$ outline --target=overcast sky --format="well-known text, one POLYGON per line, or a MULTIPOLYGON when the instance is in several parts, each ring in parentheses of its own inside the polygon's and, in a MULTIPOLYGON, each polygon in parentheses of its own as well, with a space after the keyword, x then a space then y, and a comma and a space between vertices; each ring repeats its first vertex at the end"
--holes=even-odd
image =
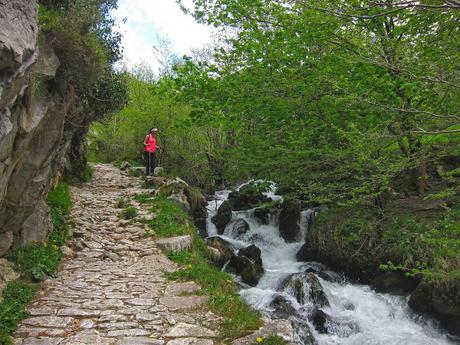
MULTIPOLYGON (((146 62, 156 70, 159 66, 153 53, 153 46, 158 44, 157 36, 165 38, 171 42, 171 49, 180 56, 185 54, 189 55, 192 48, 199 48, 207 44, 212 42, 211 36, 212 30, 208 27, 203 25, 197 24, 191 16, 183 13, 175 0, 119 0, 119 7, 113 14, 117 20, 120 32, 123 34, 122 44, 124 48, 123 61, 129 68, 142 62, 146 62), (126 17, 126 23, 122 22, 126 17)), ((185 3, 191 4, 191 1, 187 0, 185 3)))

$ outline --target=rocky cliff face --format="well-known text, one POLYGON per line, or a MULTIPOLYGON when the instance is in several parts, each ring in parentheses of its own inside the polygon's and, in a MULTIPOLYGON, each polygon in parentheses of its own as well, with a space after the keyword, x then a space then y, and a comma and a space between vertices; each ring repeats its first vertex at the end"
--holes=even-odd
POLYGON ((0 0, 0 255, 4 254, 11 246, 22 245, 34 240, 39 241, 47 237, 51 229, 51 224, 46 201, 47 194, 51 186, 62 172, 71 146, 81 139, 88 121, 80 113, 76 96, 72 86, 67 84, 63 75, 60 71, 60 60, 55 51, 53 37, 40 37, 37 22, 37 0, 0 0))

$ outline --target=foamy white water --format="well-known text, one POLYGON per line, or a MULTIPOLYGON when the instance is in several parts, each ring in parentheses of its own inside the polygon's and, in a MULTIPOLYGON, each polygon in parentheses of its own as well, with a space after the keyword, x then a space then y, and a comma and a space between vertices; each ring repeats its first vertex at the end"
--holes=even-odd
MULTIPOLYGON (((283 291, 278 291, 281 282, 292 274, 302 272, 305 268, 305 263, 295 261, 295 255, 304 242, 287 243, 279 236, 278 221, 277 217, 272 217, 268 225, 261 224, 254 216, 253 210, 232 212, 232 221, 243 218, 249 225, 249 231, 237 238, 233 237, 231 225, 227 226, 222 237, 238 249, 254 244, 260 249, 265 273, 256 287, 249 287, 241 290, 240 294, 248 303, 268 316, 272 312, 270 305, 275 295, 282 295, 295 309, 302 320, 308 324, 310 329, 319 345, 449 345, 460 344, 460 342, 448 337, 447 333, 437 327, 437 321, 418 315, 409 309, 406 298, 387 294, 376 293, 367 286, 344 283, 334 283, 318 278, 331 305, 319 308, 330 316, 332 321, 336 324, 328 334, 319 334, 308 320, 308 314, 312 312, 312 305, 300 305, 294 297, 283 291)), ((227 198, 230 191, 216 192, 216 199, 208 204, 208 236, 217 236, 217 231, 210 219, 216 214, 218 208, 227 198)), ((312 215, 312 210, 304 210, 299 221, 303 239, 308 229, 308 217, 312 215)), ((282 200, 272 192, 265 194, 277 200, 282 200)))

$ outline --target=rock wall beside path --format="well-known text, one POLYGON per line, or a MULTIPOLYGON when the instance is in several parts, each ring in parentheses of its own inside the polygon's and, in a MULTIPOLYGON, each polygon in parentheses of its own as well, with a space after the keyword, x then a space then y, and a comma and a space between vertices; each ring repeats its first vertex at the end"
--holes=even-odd
POLYGON ((32 241, 40 241, 46 239, 52 229, 45 198, 51 186, 56 181, 66 165, 67 158, 71 142, 81 141, 89 122, 79 111, 78 100, 72 87, 66 81, 60 70, 61 64, 53 46, 55 42, 53 38, 43 34, 39 44, 38 36, 39 30, 37 22, 37 0, 0 0, 0 257, 11 247, 23 245, 32 241))

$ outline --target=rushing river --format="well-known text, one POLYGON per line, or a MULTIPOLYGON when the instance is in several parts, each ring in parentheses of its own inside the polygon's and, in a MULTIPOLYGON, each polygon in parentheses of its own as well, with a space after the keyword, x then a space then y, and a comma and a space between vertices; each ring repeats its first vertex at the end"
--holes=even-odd
MULTIPOLYGON (((296 330, 296 342, 300 344, 305 342, 302 337, 304 332, 311 334, 319 345, 448 345, 459 344, 438 327, 435 321, 412 312, 408 306, 406 298, 389 294, 376 293, 367 286, 352 284, 345 281, 337 282, 325 280, 317 277, 329 302, 327 306, 322 306, 321 310, 331 317, 327 334, 319 333, 308 319, 314 309, 310 301, 300 305, 289 290, 280 290, 280 283, 291 275, 305 271, 310 264, 296 261, 295 256, 303 243, 286 243, 279 235, 277 216, 272 216, 268 225, 262 225, 253 215, 253 210, 233 211, 233 220, 244 219, 249 225, 249 231, 235 239, 229 225, 220 237, 229 242, 238 249, 254 244, 260 249, 265 273, 256 286, 243 288, 240 293, 245 300, 254 307, 270 317, 273 311, 271 303, 275 296, 281 296, 293 306, 297 314, 296 318, 291 318, 296 330)), ((214 200, 209 202, 207 227, 209 236, 218 236, 217 231, 211 220, 221 203, 226 200, 230 191, 220 191, 215 194, 214 200)), ((306 235, 308 221, 311 211, 303 211, 300 219, 301 229, 306 235)), ((272 199, 280 199, 281 197, 268 193, 272 199)), ((336 273, 329 271, 329 275, 338 277, 336 273)), ((309 263, 314 266, 319 263, 309 263)))

